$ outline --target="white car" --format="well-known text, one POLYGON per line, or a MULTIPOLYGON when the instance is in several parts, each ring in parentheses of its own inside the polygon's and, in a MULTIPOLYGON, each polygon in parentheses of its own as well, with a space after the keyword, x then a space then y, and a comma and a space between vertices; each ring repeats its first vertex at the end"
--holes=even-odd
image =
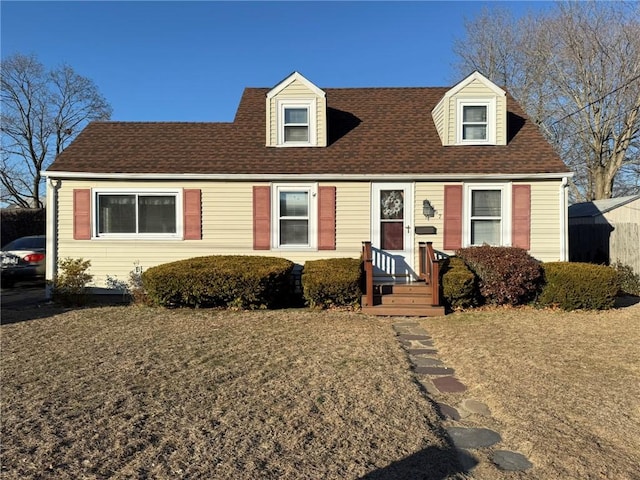
POLYGON ((3 288, 12 286, 16 281, 25 280, 44 280, 45 274, 45 259, 46 239, 44 235, 39 236, 32 236, 22 237, 15 240, 3 247, 0 254, 1 258, 1 279, 3 288))

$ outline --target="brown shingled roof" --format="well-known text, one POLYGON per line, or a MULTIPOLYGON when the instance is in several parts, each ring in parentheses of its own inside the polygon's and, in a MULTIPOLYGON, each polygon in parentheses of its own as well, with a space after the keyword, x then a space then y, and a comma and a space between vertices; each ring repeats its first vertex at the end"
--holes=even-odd
POLYGON ((512 98, 508 96, 508 146, 442 146, 431 115, 432 109, 449 89, 445 88, 367 88, 325 89, 327 101, 328 147, 275 148, 265 146, 265 97, 268 89, 247 88, 244 92, 233 123, 188 123, 94 122, 87 126, 70 146, 62 152, 47 171, 54 172, 194 174, 358 174, 513 174, 562 173, 568 171, 566 167, 512 98))

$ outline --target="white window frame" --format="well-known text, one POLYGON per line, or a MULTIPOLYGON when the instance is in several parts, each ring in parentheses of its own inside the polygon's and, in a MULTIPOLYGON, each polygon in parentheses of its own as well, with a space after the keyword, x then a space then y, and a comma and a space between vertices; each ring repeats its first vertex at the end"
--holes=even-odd
MULTIPOLYGON (((92 239, 99 240, 111 240, 115 239, 122 240, 136 239, 153 240, 183 240, 183 189, 130 189, 108 188, 92 189, 92 199, 91 216, 93 225, 92 232, 92 239), (176 233, 99 233, 99 195, 130 195, 141 196, 175 196, 176 233)), ((138 224, 137 210, 138 206, 138 202, 136 200, 136 229, 138 224)))
POLYGON ((496 98, 478 99, 464 99, 457 99, 457 110, 456 143, 462 145, 496 145, 496 98), (463 117, 464 107, 473 107, 476 106, 482 106, 486 107, 487 115, 486 123, 487 127, 486 134, 486 139, 482 140, 469 140, 463 139, 464 115, 463 117))
POLYGON ((276 184, 272 184, 272 224, 271 228, 272 236, 271 242, 272 250, 301 251, 317 251, 317 245, 318 230, 317 221, 317 183, 293 184, 280 183, 276 184), (308 193, 308 243, 304 245, 280 245, 280 222, 281 218, 280 211, 280 192, 304 192, 308 193))
POLYGON ((277 145, 281 147, 315 146, 317 143, 316 118, 317 112, 317 103, 315 99, 306 99, 302 100, 290 99, 282 99, 277 101, 277 123, 278 127, 277 132, 277 145), (309 130, 308 141, 285 141, 285 110, 290 108, 295 109, 306 108, 308 112, 308 128, 309 130))
MULTIPOLYGON (((511 235, 512 225, 511 204, 512 206, 511 189, 511 183, 474 183, 472 184, 465 184, 464 191, 463 222, 463 244, 465 247, 482 245, 480 244, 471 244, 472 196, 472 192, 476 190, 495 190, 501 192, 500 243, 496 246, 511 246, 512 242, 511 235)), ((473 219, 483 219, 477 217, 473 219)))

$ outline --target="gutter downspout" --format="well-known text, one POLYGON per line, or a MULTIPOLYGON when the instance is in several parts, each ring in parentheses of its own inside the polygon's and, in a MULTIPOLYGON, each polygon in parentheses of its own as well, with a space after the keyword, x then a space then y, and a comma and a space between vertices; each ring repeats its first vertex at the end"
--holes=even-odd
POLYGON ((57 274, 57 233, 58 235, 57 224, 58 192, 62 181, 49 178, 46 183, 47 187, 46 204, 46 284, 45 297, 50 300, 53 294, 53 281, 57 274))
POLYGON ((560 229, 561 233, 560 244, 560 261, 569 261, 568 242, 568 177, 563 177, 562 180, 559 193, 560 197, 560 229))

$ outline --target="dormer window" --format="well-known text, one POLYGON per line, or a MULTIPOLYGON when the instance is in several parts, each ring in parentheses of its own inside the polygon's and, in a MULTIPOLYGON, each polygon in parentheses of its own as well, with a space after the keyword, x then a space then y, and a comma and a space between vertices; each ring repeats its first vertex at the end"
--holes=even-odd
POLYGON ((474 145, 490 144, 495 145, 496 141, 496 104, 495 99, 487 99, 477 100, 473 99, 459 98, 457 101, 457 144, 470 144, 474 145))
POLYGON ((487 134, 487 105, 463 105, 462 110, 462 141, 485 141, 488 139, 487 134))
POLYGON ((312 146, 316 145, 315 117, 316 113, 316 100, 299 100, 283 99, 278 102, 278 146, 312 146))
POLYGON ((309 113, 308 108, 302 108, 298 107, 292 108, 284 107, 284 139, 285 143, 294 142, 309 142, 309 113))

